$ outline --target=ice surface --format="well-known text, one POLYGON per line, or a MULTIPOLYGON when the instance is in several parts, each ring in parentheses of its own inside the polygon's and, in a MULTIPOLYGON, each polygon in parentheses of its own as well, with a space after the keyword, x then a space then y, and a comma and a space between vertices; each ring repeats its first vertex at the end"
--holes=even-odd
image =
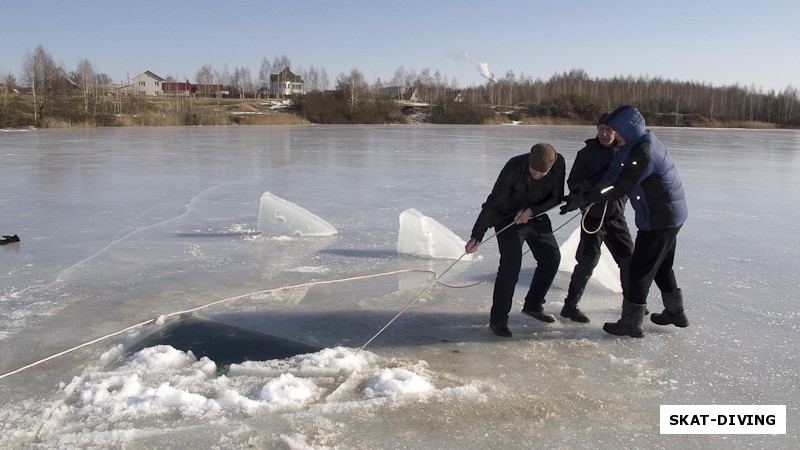
MULTIPOLYGON (((519 314, 536 262, 525 256, 509 322, 514 338, 498 339, 486 328, 499 258, 494 239, 483 242, 478 260, 456 266, 432 285, 453 260, 398 255, 398 216, 411 208, 434 217, 458 236, 467 237, 502 164, 537 142, 551 142, 569 163, 595 129, 591 126, 418 126, 171 127, 40 130, 0 133, 0 233, 20 236, 21 243, 0 247, 0 448, 220 448, 358 449, 363 448, 493 448, 500 442, 507 448, 795 448, 798 436, 798 311, 800 235, 791 228, 800 218, 795 199, 800 196, 800 164, 800 131, 655 129, 675 157, 688 192, 690 217, 678 236, 675 272, 684 294, 690 328, 660 327, 645 321, 645 339, 616 338, 602 331, 602 323, 619 319, 621 296, 604 285, 600 264, 580 303, 590 324, 561 320, 547 325, 519 314), (235 363, 222 375, 225 358, 160 344, 137 350, 135 344, 168 324, 177 313, 306 344, 321 350, 296 356, 235 363), (787 435, 685 436, 659 434, 659 407, 663 404, 787 404, 787 435), (335 224, 338 234, 329 237, 255 236, 263 192, 294 202, 335 224), (354 352, 418 295, 419 299, 360 353, 354 352)), ((564 259, 572 259, 575 224, 557 213, 549 214, 557 235, 564 259)), ((569 273, 559 271, 543 307, 557 315, 569 283, 569 273)), ((663 308, 655 285, 647 301, 651 312, 663 308)))
MULTIPOLYGON (((600 283, 608 289, 614 292, 621 293, 622 291, 620 283, 619 268, 604 243, 601 247, 601 255, 600 260, 594 270, 590 279, 600 283)), ((561 255, 561 261, 559 267, 559 271, 572 273, 576 264, 576 252, 580 239, 580 230, 578 227, 560 247, 561 255)))
POLYGON ((326 221, 307 210, 293 203, 279 197, 269 192, 264 192, 261 197, 258 219, 258 232, 274 236, 331 236, 337 234, 337 229, 326 221))
POLYGON ((397 245, 397 252, 421 257, 451 259, 472 260, 472 254, 466 255, 464 250, 466 243, 448 228, 434 219, 423 214, 413 207, 402 212, 399 217, 400 224, 397 245))

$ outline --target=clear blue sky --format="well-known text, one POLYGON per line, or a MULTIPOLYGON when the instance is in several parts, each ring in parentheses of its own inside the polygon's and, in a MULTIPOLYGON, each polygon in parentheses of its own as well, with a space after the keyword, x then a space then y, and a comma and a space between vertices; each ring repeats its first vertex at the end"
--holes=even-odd
POLYGON ((474 64, 457 56, 466 52, 485 64, 500 79, 509 71, 545 80, 555 73, 583 68, 590 77, 643 76, 708 83, 717 86, 736 84, 781 92, 788 84, 800 89, 800 0, 769 1, 685 0, 624 2, 535 0, 519 1, 385 1, 315 0, 286 2, 268 1, 169 1, 144 2, 80 0, 72 2, 60 0, 39 1, 5 0, 0 3, 0 71, 19 76, 26 55, 40 45, 68 70, 75 70, 81 58, 87 58, 96 68, 118 82, 149 70, 161 76, 195 81, 196 72, 206 63, 218 70, 246 66, 257 79, 261 59, 287 55, 294 68, 324 68, 331 82, 355 68, 362 72, 369 82, 390 80, 399 66, 418 72, 426 68, 458 81, 461 88, 486 83, 474 64))

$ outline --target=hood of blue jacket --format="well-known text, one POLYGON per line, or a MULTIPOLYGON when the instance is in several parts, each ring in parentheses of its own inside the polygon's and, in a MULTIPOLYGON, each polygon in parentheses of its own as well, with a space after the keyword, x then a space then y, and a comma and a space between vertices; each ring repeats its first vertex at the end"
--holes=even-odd
POLYGON ((640 142, 645 136, 647 132, 645 121, 641 114, 636 108, 628 106, 620 109, 612 113, 612 117, 608 122, 607 126, 613 129, 625 142, 625 146, 633 146, 640 142))

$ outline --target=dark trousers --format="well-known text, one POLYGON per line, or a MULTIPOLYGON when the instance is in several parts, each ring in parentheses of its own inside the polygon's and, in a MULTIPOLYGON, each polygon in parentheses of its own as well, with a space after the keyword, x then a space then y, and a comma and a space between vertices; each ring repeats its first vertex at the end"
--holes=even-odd
POLYGON ((629 291, 626 298, 632 303, 639 304, 645 304, 653 280, 661 292, 669 293, 678 292, 678 287, 673 268, 677 237, 680 227, 646 231, 638 231, 633 254, 630 262, 629 291))
MULTIPOLYGON (((580 241, 576 253, 576 265, 573 271, 565 304, 576 305, 580 299, 592 274, 600 259, 601 253, 601 245, 605 243, 612 256, 620 269, 620 276, 623 292, 627 291, 627 281, 629 277, 629 264, 634 248, 634 244, 624 216, 606 217, 598 233, 589 234, 581 228, 580 241)), ((592 216, 585 218, 584 225, 590 231, 596 230, 600 224, 600 219, 592 216)))
MULTIPOLYGON (((494 288, 493 301, 490 316, 490 323, 507 323, 513 300, 514 291, 519 278, 523 252, 523 243, 527 243, 537 263, 532 279, 530 287, 525 299, 524 309, 534 311, 542 311, 546 293, 550 288, 557 273, 561 257, 557 242, 554 237, 550 221, 548 216, 543 215, 522 225, 516 225, 497 235, 500 258, 498 272, 494 288)), ((505 222, 494 228, 498 231, 509 223, 505 222)))

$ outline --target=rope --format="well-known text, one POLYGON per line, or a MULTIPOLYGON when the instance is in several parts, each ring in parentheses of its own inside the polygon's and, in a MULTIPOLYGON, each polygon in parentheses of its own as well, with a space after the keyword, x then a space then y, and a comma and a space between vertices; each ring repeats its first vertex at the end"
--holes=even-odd
MULTIPOLYGON (((482 280, 474 283, 462 285, 452 285, 438 281, 438 284, 448 288, 459 289, 473 287, 481 284, 488 281, 492 278, 496 276, 496 273, 490 275, 482 280)), ((570 222, 576 218, 580 213, 577 213, 570 218, 551 232, 555 233, 565 226, 570 222)), ((524 252, 523 256, 531 251, 530 248, 524 252)))
POLYGON ((583 216, 581 222, 581 227, 584 232, 591 235, 598 233, 602 228, 604 224, 605 216, 607 211, 608 205, 608 200, 604 204, 603 211, 600 218, 600 222, 598 226, 595 230, 591 230, 591 231, 587 229, 585 224, 585 220, 588 215, 588 211, 594 206, 594 203, 589 205, 583 212, 582 210, 583 216))
MULTIPOLYGON (((445 270, 442 274, 438 276, 421 292, 380 329, 365 343, 354 353, 357 354, 365 348, 383 332, 430 289, 437 283, 450 287, 442 283, 439 283, 439 278, 443 277, 452 267, 464 257, 467 253, 465 252, 445 270)), ((479 246, 484 242, 490 240, 515 224, 513 221, 497 232, 476 245, 479 246)), ((578 213, 571 218, 555 230, 551 231, 554 233, 564 226, 578 215, 578 213)), ((475 284, 461 287, 469 287, 477 285, 493 277, 495 275, 491 275, 490 277, 475 284)), ((547 210, 530 219, 546 214, 549 210, 547 210)), ((555 206, 549 209, 555 208, 555 206)), ((526 251, 523 255, 527 253, 526 251)))
POLYGON ((143 326, 154 323, 160 319, 192 313, 206 308, 226 302, 240 299, 259 294, 274 292, 302 287, 329 284, 373 278, 413 272, 426 273, 436 273, 428 270, 414 269, 404 269, 387 272, 329 280, 316 281, 262 290, 227 298, 189 309, 173 312, 159 317, 159 318, 147 320, 81 344, 75 346, 4 374, 0 375, 0 379, 8 377, 80 349, 143 326))
MULTIPOLYGON (((489 280, 493 275, 477 283, 461 286, 452 286, 438 281, 468 253, 465 252, 438 276, 434 271, 418 269, 405 269, 380 273, 328 280, 317 281, 261 290, 226 298, 193 308, 173 312, 129 326, 120 330, 91 340, 62 351, 6 373, 0 375, 1 380, 70 353, 127 332, 156 322, 161 319, 192 313, 223 303, 248 297, 255 295, 310 286, 315 286, 367 279, 414 272, 423 273, 432 273, 435 277, 431 284, 427 287, 372 337, 354 353, 356 354, 365 348, 428 291, 432 287, 437 283, 450 288, 465 288, 475 286, 489 280)), ((483 241, 488 241, 512 226, 515 222, 512 222, 483 241)), ((576 217, 577 214, 553 231, 556 232, 576 217)), ((546 211, 536 216, 548 213, 546 211)))

